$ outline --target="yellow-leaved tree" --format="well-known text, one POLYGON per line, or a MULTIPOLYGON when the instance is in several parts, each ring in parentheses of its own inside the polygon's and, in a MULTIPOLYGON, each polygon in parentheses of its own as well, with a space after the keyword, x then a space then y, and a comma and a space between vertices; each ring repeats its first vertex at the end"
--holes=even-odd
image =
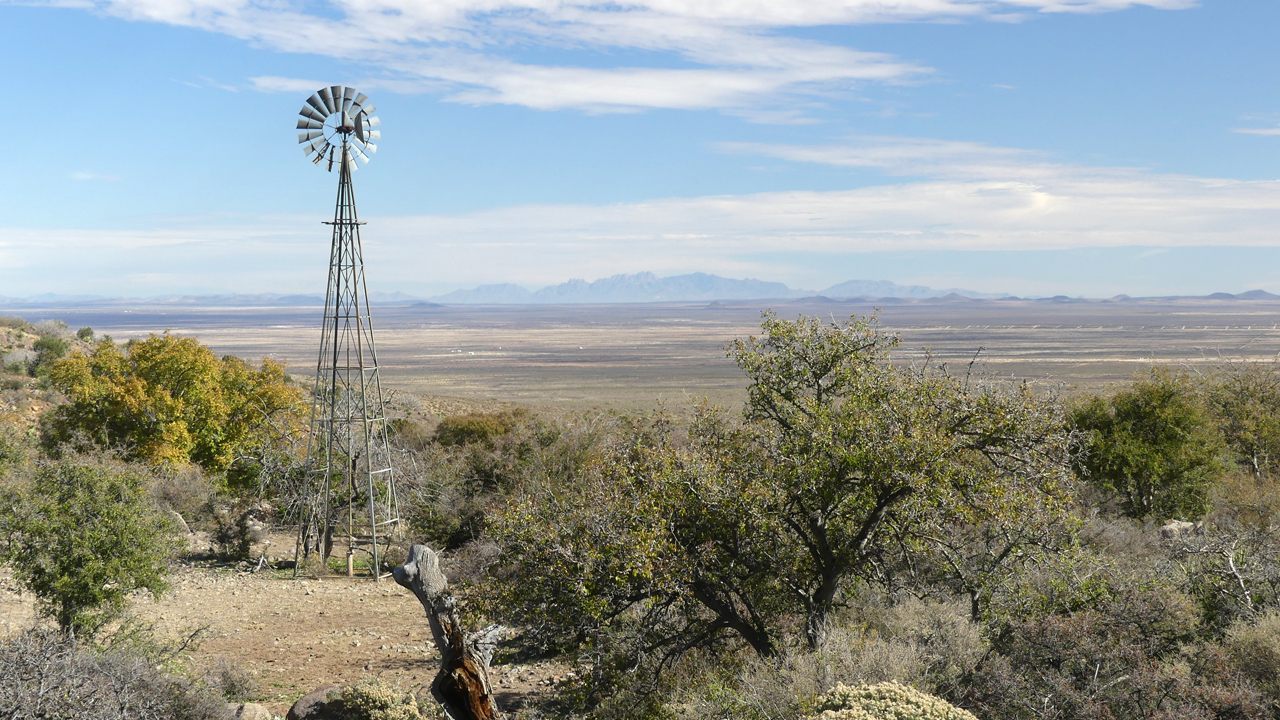
POLYGON ((265 448, 284 446, 282 439, 299 436, 305 416, 303 391, 286 374, 282 364, 266 359, 256 368, 238 357, 219 357, 195 339, 166 333, 120 346, 106 338, 88 355, 77 353, 57 362, 50 371, 51 383, 70 400, 48 412, 41 422, 41 442, 52 452, 66 445, 112 448, 126 458, 162 464, 194 463, 213 473, 227 472, 240 459, 258 457, 265 448))

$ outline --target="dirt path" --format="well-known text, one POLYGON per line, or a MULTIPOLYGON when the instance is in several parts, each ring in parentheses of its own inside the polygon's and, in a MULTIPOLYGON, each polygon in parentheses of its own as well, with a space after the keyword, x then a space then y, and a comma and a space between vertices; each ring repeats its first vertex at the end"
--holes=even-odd
MULTIPOLYGON (((158 602, 143 597, 135 601, 133 611, 145 622, 153 623, 161 637, 178 638, 201 626, 206 628, 195 650, 185 655, 193 667, 206 667, 221 657, 240 663, 256 679, 258 701, 282 715, 297 697, 325 683, 351 684, 364 677, 377 677, 408 690, 425 693, 436 671, 437 657, 422 607, 412 595, 388 579, 376 584, 368 579, 333 578, 294 580, 290 572, 247 573, 228 569, 179 566, 171 577, 173 589, 158 602)), ((556 678, 563 668, 542 663, 518 666, 495 664, 493 681, 501 705, 511 709, 556 678)), ((20 594, 7 569, 0 576, 0 633, 20 631, 35 622, 33 597, 20 594)))

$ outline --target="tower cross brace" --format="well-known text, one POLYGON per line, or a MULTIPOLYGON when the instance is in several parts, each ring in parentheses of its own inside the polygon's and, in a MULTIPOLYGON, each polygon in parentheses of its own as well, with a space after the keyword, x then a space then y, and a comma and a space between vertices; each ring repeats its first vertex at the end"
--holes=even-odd
POLYGON ((345 123, 337 129, 342 139, 338 194, 332 226, 333 231, 321 342, 317 361, 310 434, 303 491, 303 519, 297 539, 298 562, 316 552, 327 567, 336 537, 346 539, 349 573, 357 553, 365 552, 374 580, 382 579, 383 545, 402 530, 394 475, 387 439, 387 423, 363 263, 360 229, 351 176, 354 160, 348 143, 351 128, 345 123))

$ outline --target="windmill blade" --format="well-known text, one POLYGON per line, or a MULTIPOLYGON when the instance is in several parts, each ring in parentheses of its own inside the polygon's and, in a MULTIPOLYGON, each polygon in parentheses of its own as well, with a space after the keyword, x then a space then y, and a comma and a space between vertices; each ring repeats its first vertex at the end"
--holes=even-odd
POLYGON ((380 118, 374 117, 369 117, 368 120, 368 124, 372 127, 380 126, 381 122, 380 118))
POLYGON ((335 113, 341 111, 343 86, 339 85, 335 85, 328 88, 331 98, 331 105, 335 113))
POLYGON ((332 96, 329 88, 322 88, 316 93, 322 101, 326 110, 326 115, 334 113, 334 105, 332 96))
POLYGON ((306 102, 317 111, 323 114, 328 114, 327 109, 318 94, 314 94, 308 98, 306 102))
MULTIPOLYGON (((314 158, 311 158, 312 162, 318 166, 320 165, 324 158, 324 153, 316 153, 314 158)), ((308 148, 308 154, 310 154, 311 148, 308 148)))
POLYGON ((328 142, 325 138, 320 138, 315 140, 305 147, 305 151, 309 154, 314 151, 317 151, 323 154, 324 148, 328 146, 328 142))
POLYGON ((323 129, 323 123, 304 118, 298 120, 296 128, 300 130, 323 129))
POLYGON ((334 155, 336 148, 330 148, 328 155, 328 160, 327 171, 332 172, 334 163, 334 155))
POLYGON ((354 105, 358 106, 362 106, 368 98, 365 94, 357 93, 353 102, 354 105))
POLYGON ((324 135, 323 131, 317 130, 304 133, 300 133, 298 136, 298 143, 304 143, 313 140, 324 135))
POLYGON ((305 118, 318 122, 322 124, 328 116, 318 112, 308 106, 303 106, 303 107, 299 114, 305 118))
POLYGON ((358 147, 353 145, 349 148, 353 157, 362 161, 366 164, 369 162, 369 157, 362 152, 358 147))
POLYGON ((376 107, 372 105, 367 106, 363 107, 361 112, 366 116, 370 116, 376 112, 376 107))
POLYGON ((354 88, 344 87, 342 93, 342 109, 345 111, 349 110, 352 104, 352 101, 356 92, 354 88))
POLYGON ((371 139, 376 140, 381 140, 381 132, 376 130, 366 131, 365 135, 371 139))

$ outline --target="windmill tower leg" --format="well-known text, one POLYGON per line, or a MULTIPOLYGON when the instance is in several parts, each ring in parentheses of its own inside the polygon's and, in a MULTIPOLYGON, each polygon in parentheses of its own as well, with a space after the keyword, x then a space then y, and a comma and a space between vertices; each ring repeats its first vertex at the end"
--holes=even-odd
POLYGON ((322 336, 318 358, 304 491, 304 515, 298 538, 299 562, 316 552, 326 567, 336 541, 346 540, 348 555, 364 552, 375 581, 382 577, 382 557, 389 540, 401 530, 393 468, 387 443, 387 424, 363 264, 361 238, 351 177, 354 160, 344 135, 339 172, 339 189, 332 226, 333 232, 322 336))

